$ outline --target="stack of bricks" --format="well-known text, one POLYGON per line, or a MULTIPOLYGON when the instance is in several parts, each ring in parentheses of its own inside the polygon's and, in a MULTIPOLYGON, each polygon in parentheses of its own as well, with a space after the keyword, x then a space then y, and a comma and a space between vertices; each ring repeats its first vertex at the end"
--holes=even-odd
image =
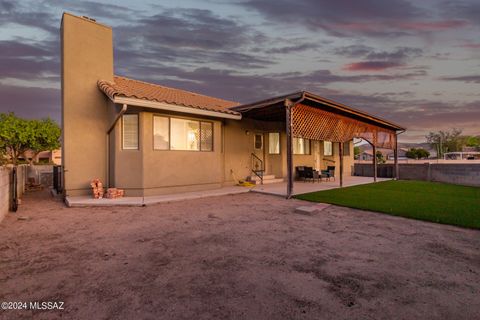
POLYGON ((122 189, 112 188, 108 188, 107 190, 106 197, 110 199, 114 199, 119 198, 124 196, 124 190, 122 189))
POLYGON ((93 179, 90 185, 91 185, 93 194, 93 196, 95 199, 99 199, 103 198, 104 192, 103 186, 102 182, 98 179, 93 179))

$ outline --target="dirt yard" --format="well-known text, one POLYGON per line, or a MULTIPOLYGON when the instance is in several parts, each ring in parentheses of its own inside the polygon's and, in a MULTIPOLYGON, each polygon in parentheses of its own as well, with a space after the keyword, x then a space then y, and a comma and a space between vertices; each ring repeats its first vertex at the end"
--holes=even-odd
POLYGON ((18 213, 9 215, 0 225, 0 301, 15 301, 64 302, 64 311, 0 311, 0 319, 347 319, 480 319, 480 232, 333 206, 313 216, 294 214, 294 208, 306 202, 252 193, 133 208, 98 208, 68 209, 45 193, 36 193, 25 196, 18 213), (30 220, 17 220, 18 216, 28 216, 30 220))

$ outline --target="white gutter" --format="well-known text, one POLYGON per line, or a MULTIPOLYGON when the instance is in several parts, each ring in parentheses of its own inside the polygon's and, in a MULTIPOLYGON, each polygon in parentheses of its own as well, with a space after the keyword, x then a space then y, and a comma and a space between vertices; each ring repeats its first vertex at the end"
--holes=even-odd
POLYGON ((160 102, 150 101, 142 99, 131 98, 123 97, 115 97, 111 100, 115 103, 122 104, 151 108, 161 110, 192 114, 221 118, 230 119, 240 120, 242 118, 241 114, 236 115, 227 113, 212 111, 199 109, 177 105, 160 102))

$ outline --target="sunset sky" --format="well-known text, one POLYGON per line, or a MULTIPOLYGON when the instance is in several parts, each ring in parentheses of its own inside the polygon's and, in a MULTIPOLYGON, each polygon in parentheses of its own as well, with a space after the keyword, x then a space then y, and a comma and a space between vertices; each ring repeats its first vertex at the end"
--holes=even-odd
POLYGON ((427 131, 455 128, 463 129, 465 134, 480 134, 480 0, 454 1, 356 0, 251 0, 101 1, 0 1, 0 112, 14 111, 17 115, 27 117, 50 117, 60 121, 60 73, 59 30, 62 11, 88 16, 113 27, 115 48, 115 74, 175 87, 244 103, 304 89, 388 119, 407 127, 402 141, 423 141, 427 131))

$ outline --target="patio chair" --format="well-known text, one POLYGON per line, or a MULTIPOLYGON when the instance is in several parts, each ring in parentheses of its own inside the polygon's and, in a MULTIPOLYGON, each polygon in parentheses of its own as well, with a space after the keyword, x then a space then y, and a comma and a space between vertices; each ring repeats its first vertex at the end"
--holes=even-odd
POLYGON ((318 173, 311 167, 304 167, 305 177, 306 181, 307 179, 310 180, 311 178, 312 182, 315 182, 315 179, 318 179, 318 173))
POLYGON ((296 170, 297 179, 305 181, 306 178, 305 173, 305 167, 303 166, 298 166, 294 169, 296 170))
POLYGON ((335 166, 327 166, 327 170, 329 175, 329 178, 333 178, 334 182, 335 180, 335 166))
POLYGON ((326 180, 330 181, 330 178, 333 178, 335 182, 335 166, 327 166, 327 169, 325 170, 321 170, 321 178, 325 178, 326 180))

